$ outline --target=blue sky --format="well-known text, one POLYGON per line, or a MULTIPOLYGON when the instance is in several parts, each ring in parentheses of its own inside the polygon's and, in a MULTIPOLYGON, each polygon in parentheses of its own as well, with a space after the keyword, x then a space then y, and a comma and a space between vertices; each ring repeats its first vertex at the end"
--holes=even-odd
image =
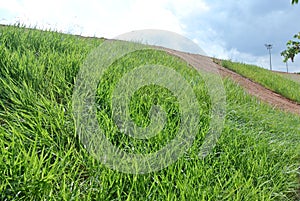
MULTIPOLYGON (((85 0, 0 0, 0 24, 12 24, 19 21, 29 26, 36 26, 43 29, 50 28, 64 32, 89 36, 94 36, 112 38, 127 32, 144 29, 162 29, 178 33, 194 41, 210 56, 255 64, 265 68, 269 68, 269 56, 264 44, 268 43, 273 44, 272 54, 273 70, 286 71, 286 66, 279 53, 285 48, 285 43, 296 33, 300 31, 300 25, 297 21, 300 17, 300 4, 292 6, 289 0, 190 0, 85 0)), ((300 56, 296 56, 294 64, 290 60, 288 64, 291 72, 300 71, 300 56)))

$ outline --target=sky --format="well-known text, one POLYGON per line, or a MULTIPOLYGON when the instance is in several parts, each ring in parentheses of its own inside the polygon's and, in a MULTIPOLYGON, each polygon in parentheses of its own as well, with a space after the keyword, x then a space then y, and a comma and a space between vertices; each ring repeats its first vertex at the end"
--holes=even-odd
MULTIPOLYGON (((290 0, 30 0, 0 0, 0 24, 12 24, 19 22, 28 26, 55 30, 67 33, 89 36, 112 38, 134 30, 153 29, 170 31, 184 36, 197 43, 206 54, 213 57, 257 65, 264 68, 269 68, 269 53, 264 44, 272 44, 272 64, 273 70, 286 71, 286 65, 279 53, 285 49, 285 43, 300 31, 300 23, 296 21, 300 19, 300 5, 291 5, 290 0)), ((290 60, 288 66, 290 72, 300 72, 300 56, 297 55, 293 64, 290 60)))

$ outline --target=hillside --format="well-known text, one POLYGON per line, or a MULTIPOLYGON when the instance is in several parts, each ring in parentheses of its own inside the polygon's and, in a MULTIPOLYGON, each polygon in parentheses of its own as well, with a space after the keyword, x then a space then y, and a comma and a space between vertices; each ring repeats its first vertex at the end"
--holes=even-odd
MULTIPOLYGON (((112 118, 111 98, 115 87, 122 77, 137 66, 153 64, 168 65, 188 81, 194 92, 199 105, 199 128, 192 145, 176 162, 161 170, 143 174, 126 174, 108 168, 89 153, 76 132, 79 129, 73 112, 72 99, 78 73, 89 53, 103 43, 104 39, 86 38, 53 32, 28 29, 22 27, 2 26, 0 30, 0 194, 0 200, 183 200, 299 200, 300 178, 299 166, 300 152, 300 116, 290 112, 299 111, 296 101, 288 101, 282 97, 294 110, 286 109, 280 106, 277 108, 251 95, 251 91, 237 79, 245 80, 246 78, 215 64, 211 58, 183 53, 171 50, 139 50, 125 56, 110 65, 97 86, 96 97, 97 109, 96 116, 100 126, 112 144, 129 153, 136 154, 148 154, 159 150, 175 137, 179 129, 181 105, 174 94, 162 87, 155 85, 140 88, 132 97, 129 108, 131 117, 135 123, 143 127, 150 125, 149 111, 153 105, 160 105, 166 112, 166 124, 157 136, 147 139, 132 138, 118 130, 112 118), (222 132, 212 151, 203 160, 199 155, 200 148, 210 128, 212 104, 205 81, 197 72, 197 68, 210 72, 212 67, 223 75, 223 82, 226 93, 226 116, 222 132)), ((252 81, 253 86, 259 85, 252 81)))

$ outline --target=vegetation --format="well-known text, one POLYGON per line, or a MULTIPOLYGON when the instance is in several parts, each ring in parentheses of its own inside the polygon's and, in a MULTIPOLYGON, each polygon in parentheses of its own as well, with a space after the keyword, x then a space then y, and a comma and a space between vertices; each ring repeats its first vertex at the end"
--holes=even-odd
POLYGON ((32 30, 19 27, 0 27, 0 34, 0 164, 0 200, 169 200, 299 200, 298 192, 299 187, 300 117, 275 110, 251 97, 230 80, 224 80, 227 96, 227 114, 224 130, 214 150, 204 160, 199 158, 197 152, 209 125, 209 98, 203 81, 194 70, 185 63, 160 51, 149 50, 135 52, 113 63, 99 85, 97 92, 97 102, 104 112, 98 111, 99 124, 106 130, 113 143, 127 151, 136 146, 135 153, 148 152, 158 149, 164 145, 164 140, 169 140, 175 135, 179 107, 172 93, 155 85, 143 88, 136 92, 131 103, 132 117, 137 124, 147 125, 147 115, 150 105, 158 103, 167 111, 168 121, 163 133, 145 143, 135 139, 130 139, 120 133, 120 137, 112 135, 115 131, 110 115, 109 100, 113 87, 119 76, 137 64, 156 62, 169 65, 191 82, 201 107, 200 129, 192 147, 175 163, 160 171, 141 175, 124 174, 107 168, 88 154, 76 135, 71 103, 75 79, 81 65, 89 52, 104 40, 88 39, 47 31, 32 30), (143 144, 147 145, 145 150, 143 144))
POLYGON ((281 75, 296 82, 300 84, 300 77, 299 73, 292 73, 294 74, 289 73, 287 74, 283 74, 281 75))
POLYGON ((245 77, 249 78, 255 82, 256 82, 271 90, 284 96, 299 103, 300 103, 300 93, 299 95, 300 88, 300 84, 297 82, 274 72, 271 72, 265 69, 252 65, 244 64, 240 63, 236 63, 229 61, 222 61, 222 66, 223 66, 238 73, 245 77))
MULTIPOLYGON (((287 62, 289 58, 292 62, 294 62, 294 58, 296 54, 297 55, 300 51, 300 41, 290 40, 289 40, 286 45, 287 45, 287 49, 281 52, 281 56, 285 57, 284 58, 284 62, 287 62)), ((294 39, 300 40, 300 31, 298 34, 294 35, 294 39)))

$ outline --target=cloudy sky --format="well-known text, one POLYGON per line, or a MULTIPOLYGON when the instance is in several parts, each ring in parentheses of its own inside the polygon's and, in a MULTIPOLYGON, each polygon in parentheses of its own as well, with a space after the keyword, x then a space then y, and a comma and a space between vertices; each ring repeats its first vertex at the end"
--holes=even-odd
MULTIPOLYGON (((112 38, 121 34, 135 30, 148 29, 162 29, 178 33, 194 41, 210 56, 242 62, 255 64, 265 68, 269 68, 269 57, 268 52, 264 44, 273 44, 272 55, 273 69, 286 72, 286 64, 282 62, 281 52, 285 47, 285 43, 296 33, 300 31, 300 23, 296 21, 300 20, 300 4, 292 6, 289 0, 31 0, 30 0, 0 0, 0 24, 12 24, 19 21, 29 26, 36 26, 43 29, 50 28, 64 32, 89 36, 94 36, 112 38)), ((291 72, 300 72, 300 56, 296 56, 294 64, 289 61, 288 65, 291 72)))

